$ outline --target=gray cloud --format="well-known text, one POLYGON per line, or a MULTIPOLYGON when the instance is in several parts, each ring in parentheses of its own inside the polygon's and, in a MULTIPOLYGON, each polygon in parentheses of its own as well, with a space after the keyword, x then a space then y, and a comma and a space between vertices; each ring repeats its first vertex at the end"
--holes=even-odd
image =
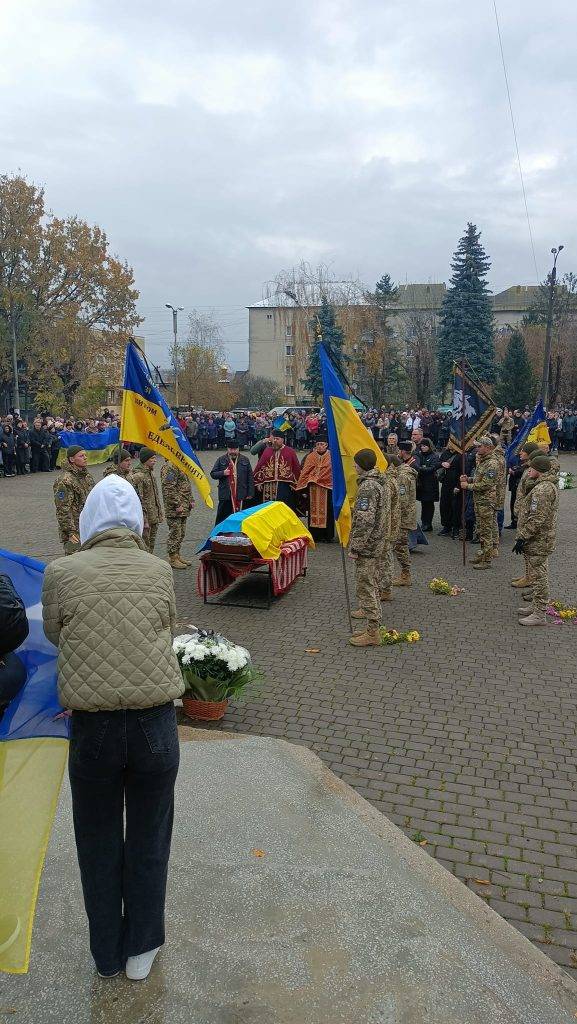
MULTIPOLYGON (((492 283, 496 289, 534 278, 491 2, 477 5, 447 0, 406 3, 389 0, 297 0, 292 5, 214 0, 209 4, 179 0, 126 2, 63 0, 30 0, 3 10, 0 38, 0 141, 3 171, 21 169, 46 188, 48 203, 59 213, 73 212, 104 225, 114 250, 134 266, 152 357, 162 362, 171 327, 164 301, 216 309, 226 327, 231 366, 246 366, 246 305, 260 298, 263 282, 304 258, 329 262, 339 277, 354 272, 370 283, 387 271, 397 280, 447 280, 451 254, 468 218, 477 222, 493 262, 492 283)), ((534 0, 515 6, 500 0, 502 25, 540 271, 545 273, 550 245, 564 241, 568 266, 575 266, 575 106, 574 45, 577 9, 567 0, 556 5, 554 16, 534 0)))

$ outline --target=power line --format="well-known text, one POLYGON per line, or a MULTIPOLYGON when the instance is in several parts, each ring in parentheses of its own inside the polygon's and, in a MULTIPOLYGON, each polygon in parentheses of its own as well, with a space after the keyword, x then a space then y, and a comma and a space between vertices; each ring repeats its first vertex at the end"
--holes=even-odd
POLYGON ((536 276, 537 283, 541 282, 537 263, 531 224, 526 193, 519 148, 515 121, 510 91, 499 20, 496 0, 493 0, 494 10, 501 56, 513 133, 516 151, 521 184, 532 253, 536 276))

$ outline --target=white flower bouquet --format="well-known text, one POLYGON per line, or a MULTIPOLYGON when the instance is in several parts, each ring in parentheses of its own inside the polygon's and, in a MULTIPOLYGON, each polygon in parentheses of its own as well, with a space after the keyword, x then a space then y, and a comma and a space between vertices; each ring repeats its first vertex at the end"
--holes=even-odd
POLYGON ((184 697, 200 701, 223 702, 232 697, 237 697, 260 678, 259 673, 254 669, 249 652, 243 647, 231 642, 220 634, 191 627, 192 632, 175 637, 173 641, 173 649, 177 657, 186 688, 184 697))

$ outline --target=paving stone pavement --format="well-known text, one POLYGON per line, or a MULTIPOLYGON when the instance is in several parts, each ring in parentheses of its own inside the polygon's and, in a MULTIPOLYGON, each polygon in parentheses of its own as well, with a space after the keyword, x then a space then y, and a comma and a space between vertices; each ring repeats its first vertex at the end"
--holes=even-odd
MULTIPOLYGON (((387 627, 419 629, 421 642, 385 648, 354 649, 349 644, 340 555, 337 545, 322 545, 309 556, 309 573, 268 611, 253 608, 205 607, 195 591, 196 545, 208 533, 214 515, 199 504, 191 517, 184 551, 195 563, 191 571, 174 572, 180 620, 220 630, 249 648, 266 677, 262 695, 231 706, 219 728, 281 737, 310 746, 333 771, 379 809, 509 921, 568 971, 577 974, 577 732, 577 626, 569 624, 532 630, 517 625, 518 592, 509 587, 510 579, 521 571, 520 560, 511 553, 514 531, 504 531, 501 555, 489 572, 478 573, 462 566, 460 545, 430 534, 430 546, 413 556, 413 587, 395 592, 393 604, 383 606, 387 627), (438 574, 465 588, 463 596, 452 598, 432 595, 425 584, 438 574)), ((54 473, 0 481, 1 546, 47 560, 61 554, 51 498, 54 473)), ((552 596, 569 603, 576 601, 577 492, 561 492, 558 546, 551 560, 552 596)), ((161 529, 156 551, 164 557, 166 531, 161 529)), ((563 456, 564 469, 576 466, 577 457, 563 456)), ((254 595, 255 582, 242 591, 254 595)), ((202 462, 211 467, 213 453, 202 462)))

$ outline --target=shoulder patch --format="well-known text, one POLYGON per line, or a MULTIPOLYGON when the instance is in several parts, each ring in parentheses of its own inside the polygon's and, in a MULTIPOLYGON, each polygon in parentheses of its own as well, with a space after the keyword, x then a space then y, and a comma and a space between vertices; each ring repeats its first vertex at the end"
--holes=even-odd
POLYGON ((369 499, 365 497, 361 497, 363 498, 358 499, 356 507, 360 511, 369 511, 369 499))
POLYGON ((61 500, 65 499, 66 495, 66 494, 65 490, 61 488, 62 489, 59 489, 55 496, 57 500, 61 500))
POLYGON ((399 494, 404 495, 406 492, 406 488, 404 484, 400 484, 399 487, 399 494))
POLYGON ((486 476, 491 479, 494 479, 496 475, 496 471, 493 469, 488 469, 486 473, 486 476))
POLYGON ((538 505, 538 501, 537 497, 533 497, 531 500, 530 508, 532 512, 536 512, 538 505))
POLYGON ((167 470, 165 478, 167 482, 172 482, 177 479, 176 478, 177 475, 175 470, 171 468, 167 470))

